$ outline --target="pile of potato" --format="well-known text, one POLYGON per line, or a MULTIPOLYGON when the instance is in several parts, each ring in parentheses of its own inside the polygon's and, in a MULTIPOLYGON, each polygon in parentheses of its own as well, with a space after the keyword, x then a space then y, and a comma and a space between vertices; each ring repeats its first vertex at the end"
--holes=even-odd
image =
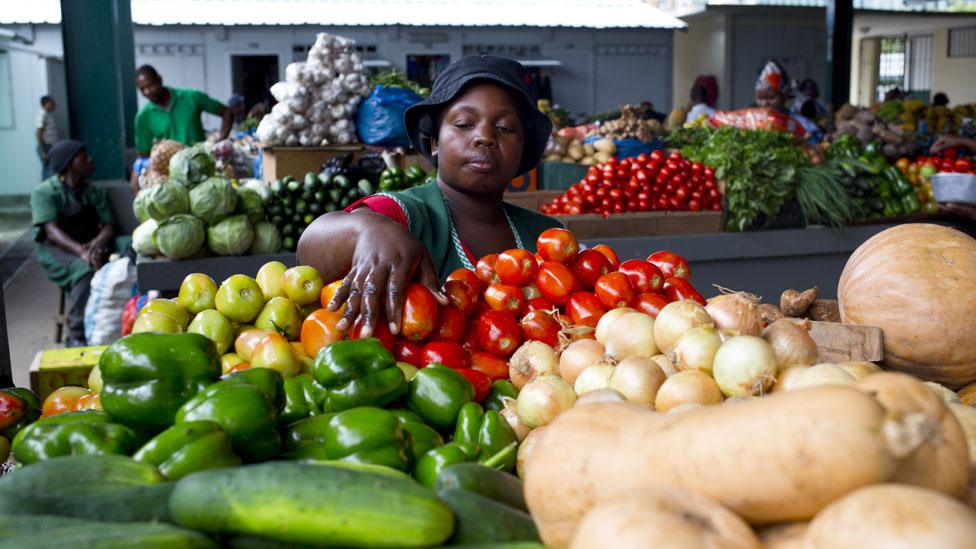
POLYGON ((612 139, 601 139, 591 143, 584 143, 578 139, 569 139, 559 136, 554 136, 550 140, 546 153, 545 160, 578 164, 587 166, 607 162, 616 152, 616 146, 612 139))

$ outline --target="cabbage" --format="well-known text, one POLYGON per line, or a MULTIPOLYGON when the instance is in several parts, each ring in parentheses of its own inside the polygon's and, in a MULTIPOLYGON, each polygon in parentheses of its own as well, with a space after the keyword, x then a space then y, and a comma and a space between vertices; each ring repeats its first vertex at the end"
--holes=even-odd
POLYGON ((264 255, 277 253, 281 248, 281 234, 277 227, 269 222, 259 222, 254 227, 254 240, 249 252, 254 255, 264 255))
POLYGON ((263 221, 265 217, 264 206, 261 196, 254 190, 242 187, 237 189, 238 201, 238 209, 237 213, 245 214, 251 223, 255 224, 263 221))
POLYGON ((149 189, 145 189, 137 194, 133 202, 133 211, 135 216, 140 223, 143 223, 151 218, 147 210, 148 200, 150 196, 149 189))
POLYGON ((177 214, 160 222, 156 234, 156 243, 161 253, 169 259, 181 259, 193 256, 200 250, 206 238, 205 224, 199 219, 189 214, 177 214))
POLYGON ((142 192, 149 194, 146 198, 146 209, 149 216, 153 219, 160 221, 177 214, 184 214, 189 212, 189 199, 187 189, 179 184, 169 181, 165 181, 142 192))
POLYGON ((202 182, 215 173, 215 163, 213 158, 206 148, 201 146, 194 146, 179 151, 171 157, 169 165, 169 176, 172 180, 190 187, 202 182))
POLYGON ((234 212, 238 199, 237 195, 229 180, 219 177, 211 177, 189 190, 189 203, 191 213, 198 217, 206 223, 211 224, 215 223, 234 212))
POLYGON ((259 195, 264 203, 267 203, 272 197, 272 193, 269 185, 256 179, 249 179, 241 181, 246 183, 242 184, 242 188, 254 191, 259 195))
POLYGON ((148 219, 135 228, 132 235, 132 248, 137 253, 144 256, 154 256, 159 254, 160 252, 155 240, 155 236, 158 226, 158 222, 152 219, 148 219))
POLYGON ((207 229, 207 239, 210 250, 218 255, 242 255, 246 253, 254 241, 254 229, 245 214, 228 217, 207 229))

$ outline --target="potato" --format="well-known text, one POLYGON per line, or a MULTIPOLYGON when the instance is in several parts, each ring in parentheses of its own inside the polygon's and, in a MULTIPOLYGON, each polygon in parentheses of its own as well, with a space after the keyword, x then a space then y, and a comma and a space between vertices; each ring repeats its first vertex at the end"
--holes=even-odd
POLYGON ((587 143, 583 145, 584 156, 592 156, 595 154, 596 150, 593 146, 592 144, 587 143))
POLYGON ((554 161, 559 162, 557 161, 562 161, 562 156, 558 154, 552 154, 545 157, 546 162, 547 161, 554 161))
POLYGON ((591 156, 586 156, 579 161, 579 164, 582 165, 588 166, 592 165, 596 163, 596 160, 591 156))
POLYGON ((602 152, 598 152, 593 155, 597 163, 604 163, 609 161, 611 157, 610 153, 602 152))
POLYGON ((616 154, 616 145, 612 139, 602 139, 597 141, 593 144, 596 150, 601 152, 605 152, 610 155, 616 154))

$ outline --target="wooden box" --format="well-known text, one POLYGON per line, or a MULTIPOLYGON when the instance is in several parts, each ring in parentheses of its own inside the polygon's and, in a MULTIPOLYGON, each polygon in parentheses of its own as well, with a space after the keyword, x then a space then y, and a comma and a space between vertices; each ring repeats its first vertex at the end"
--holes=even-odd
POLYGON ((78 386, 87 387, 87 379, 92 368, 97 364, 102 353, 107 346, 97 346, 55 349, 38 352, 35 356, 29 371, 31 389, 36 393, 42 401, 53 391, 64 386, 78 386))
POLYGON ((356 158, 365 151, 364 145, 338 145, 326 147, 283 147, 279 146, 262 148, 262 181, 269 183, 289 175, 300 180, 309 172, 320 173, 322 164, 331 158, 353 153, 356 158))
POLYGON ((852 361, 879 362, 883 361, 883 330, 878 327, 827 322, 811 321, 810 336, 818 345, 817 363, 835 363, 852 361))

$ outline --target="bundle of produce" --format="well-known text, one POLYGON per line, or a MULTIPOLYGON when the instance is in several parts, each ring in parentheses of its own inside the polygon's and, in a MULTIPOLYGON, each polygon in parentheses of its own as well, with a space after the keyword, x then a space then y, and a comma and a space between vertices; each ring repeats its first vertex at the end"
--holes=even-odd
POLYGON ((286 69, 286 80, 273 85, 270 91, 278 102, 261 122, 255 136, 263 143, 270 145, 303 146, 319 146, 354 143, 357 139, 353 117, 361 100, 371 92, 363 64, 352 40, 319 32, 305 62, 290 63, 286 69))
POLYGON ((848 194, 853 196, 858 209, 859 217, 868 218, 887 217, 911 214, 919 211, 932 212, 937 208, 924 191, 916 188, 905 174, 895 166, 890 165, 874 143, 863 146, 851 135, 843 135, 836 140, 826 149, 826 156, 830 162, 843 171, 844 176, 841 180, 848 194))
POLYGON ((836 130, 832 136, 833 141, 844 135, 854 136, 863 146, 876 141, 881 143, 881 151, 888 159, 897 159, 898 157, 912 154, 915 149, 915 143, 911 134, 905 131, 901 125, 895 120, 887 120, 868 110, 862 110, 841 108, 835 117, 836 130))
POLYGON ((378 190, 382 192, 391 192, 400 191, 424 184, 428 182, 436 179, 436 169, 426 173, 418 164, 412 164, 404 170, 396 166, 392 166, 384 169, 381 173, 378 183, 378 190))
POLYGON ((244 148, 232 139, 226 139, 215 144, 213 148, 213 152, 216 162, 216 171, 226 177, 233 180, 239 179, 248 178, 253 176, 253 163, 246 153, 244 148))
POLYGON ((644 154, 618 161, 614 158, 590 168, 585 178, 572 186, 563 194, 540 207, 541 212, 552 215, 572 215, 590 213, 597 213, 607 216, 614 213, 671 210, 704 211, 720 211, 722 207, 722 196, 718 188, 714 170, 700 162, 691 162, 676 151, 666 155, 661 149, 648 154, 644 154))
POLYGON ((650 117, 650 106, 642 104, 627 104, 621 106, 619 111, 599 119, 603 120, 598 129, 592 130, 588 135, 596 135, 612 139, 621 139, 634 138, 646 143, 651 141, 664 130, 660 122, 650 117))
POLYGON ((391 68, 374 74, 369 76, 369 84, 374 87, 378 85, 382 85, 386 87, 400 87, 411 91, 422 97, 426 97, 430 95, 430 89, 426 87, 422 86, 411 80, 401 71, 395 68, 391 68))
POLYGON ((550 136, 545 152, 545 160, 551 161, 571 163, 589 166, 598 163, 605 163, 616 154, 616 145, 612 139, 600 139, 591 143, 584 143, 582 139, 575 138, 569 139, 558 136, 550 136))
POLYGON ((171 159, 176 153, 185 148, 183 144, 179 142, 171 140, 162 140, 153 145, 150 155, 150 162, 148 168, 139 176, 145 178, 145 183, 144 188, 158 184, 167 178, 169 174, 169 164, 171 159))

